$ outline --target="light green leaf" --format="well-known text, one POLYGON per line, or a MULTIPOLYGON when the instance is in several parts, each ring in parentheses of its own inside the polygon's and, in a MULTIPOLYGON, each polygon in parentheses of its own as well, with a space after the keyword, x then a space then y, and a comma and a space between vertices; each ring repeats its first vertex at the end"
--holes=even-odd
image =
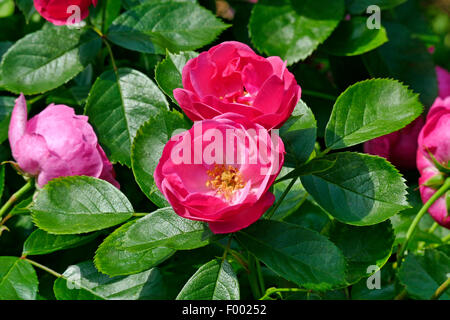
POLYGON ((70 80, 83 70, 93 59, 101 48, 101 39, 96 33, 89 29, 84 29, 78 30, 55 26, 47 26, 41 30, 27 35, 12 46, 3 57, 0 67, 3 87, 15 93, 34 94, 41 93, 56 88, 70 80))
POLYGON ((117 188, 105 181, 91 177, 81 176, 70 176, 51 180, 39 193, 31 209, 33 220, 38 227, 52 234, 76 234, 89 232, 104 229, 121 223, 129 219, 133 213, 133 208, 128 200, 117 188))
POLYGON ((179 250, 186 250, 195 249, 207 245, 214 239, 214 235, 205 223, 186 219, 179 216, 174 212, 172 208, 163 208, 149 214, 144 217, 137 220, 134 224, 127 228, 123 236, 120 248, 132 251, 140 251, 151 248, 164 247, 179 250))
POLYGON ((279 56, 290 65, 309 56, 320 44, 328 38, 344 16, 345 5, 344 0, 282 0, 278 1, 266 0, 259 0, 252 12, 249 25, 249 32, 253 43, 258 50, 272 56, 279 56))
POLYGON ((225 260, 219 259, 215 259, 200 267, 198 271, 189 279, 176 298, 178 300, 239 300, 240 294, 238 280, 230 264, 225 260))
POLYGON ((118 162, 130 166, 131 162, 130 157, 132 143, 137 131, 142 124, 151 117, 156 115, 162 110, 168 110, 168 104, 164 95, 158 88, 154 82, 141 72, 126 68, 118 70, 116 74, 113 70, 104 72, 96 81, 92 88, 87 101, 85 113, 89 116, 90 123, 94 126, 100 141, 111 161, 118 162))
POLYGON ((195 52, 187 51, 189 52, 182 52, 179 54, 173 54, 169 52, 166 53, 166 58, 162 61, 157 64, 155 71, 155 79, 159 87, 176 103, 178 102, 174 98, 173 94, 173 90, 177 88, 183 88, 182 79, 182 71, 184 66, 190 59, 194 58, 199 55, 195 52))
POLYGON ((9 257, 5 256, 0 258, 0 300, 35 300, 37 296, 38 286, 38 279, 34 268, 25 260, 15 257, 9 257))
POLYGON ((150 2, 132 8, 117 18, 110 27, 107 35, 110 40, 116 44, 131 50, 147 53, 164 53, 166 48, 172 52, 194 50, 204 46, 212 42, 228 26, 215 17, 211 12, 200 6, 195 3, 187 2, 150 2))
POLYGON ((69 266, 63 274, 63 277, 56 280, 54 284, 54 289, 55 297, 59 300, 144 300, 165 299, 165 290, 159 270, 155 268, 146 271, 135 275, 115 277, 111 278, 98 272, 94 265, 90 260, 76 265, 69 266))
POLYGON ((327 290, 345 283, 345 264, 344 257, 338 248, 325 237, 314 231, 293 224, 269 220, 260 220, 248 228, 241 231, 237 234, 237 239, 241 245, 252 253, 259 259, 266 264, 266 266, 284 278, 297 284, 305 288, 316 290, 327 290))
POLYGON ((353 56, 362 54, 370 51, 380 46, 388 40, 385 28, 383 26, 379 29, 369 29, 366 24, 368 19, 364 17, 354 17, 349 21, 342 21, 341 23, 331 36, 327 39, 322 48, 327 52, 333 55, 342 56, 353 56))
POLYGON ((26 240, 23 247, 22 255, 41 255, 50 253, 61 250, 77 247, 87 243, 98 237, 98 233, 80 236, 81 235, 56 235, 50 234, 40 229, 36 229, 26 240))
POLYGON ((418 117, 424 109, 418 99, 418 95, 413 93, 405 86, 395 80, 383 79, 373 79, 357 83, 348 88, 337 100, 334 106, 331 117, 326 128, 325 139, 327 147, 333 149, 343 148, 358 144, 390 133, 401 129, 418 117))
POLYGON ((364 154, 345 152, 330 155, 324 158, 335 161, 335 165, 324 171, 301 177, 303 186, 320 206, 337 219, 344 223, 362 226, 380 223, 404 209, 409 208, 406 199, 406 186, 402 177, 396 169, 383 158, 364 154))
POLYGON ((193 124, 180 113, 176 111, 164 111, 157 116, 151 117, 139 130, 133 143, 132 152, 132 167, 137 182, 142 190, 153 203, 160 207, 165 207, 169 206, 168 202, 156 186, 154 182, 153 175, 155 169, 161 157, 163 149, 172 136, 175 131, 177 131, 190 128, 193 124))

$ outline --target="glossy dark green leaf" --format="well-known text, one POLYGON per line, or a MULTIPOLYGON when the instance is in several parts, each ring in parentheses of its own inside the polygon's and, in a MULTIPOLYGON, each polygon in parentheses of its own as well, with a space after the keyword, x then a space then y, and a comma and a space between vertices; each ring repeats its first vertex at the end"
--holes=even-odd
POLYGON ((5 185, 5 167, 4 165, 0 165, 0 203, 2 203, 2 197, 5 185))
MULTIPOLYGON (((428 249, 423 256, 415 254, 409 254, 401 266, 398 273, 398 278, 403 285, 404 285, 409 296, 416 299, 422 299, 426 300, 430 299, 439 286, 445 282, 448 278, 450 273, 450 256, 443 252, 446 250, 428 249)), ((450 300, 450 292, 448 289, 440 298, 440 300, 450 300)))
POLYGON ((52 234, 76 234, 89 232, 104 229, 121 223, 129 219, 133 213, 133 208, 128 200, 116 187, 105 181, 91 177, 81 176, 73 176, 54 179, 49 182, 39 193, 31 209, 33 220, 38 227, 52 234))
POLYGON ((182 52, 178 54, 173 54, 167 51, 166 58, 157 65, 155 71, 155 79, 159 87, 176 103, 177 103, 173 95, 173 90, 177 88, 183 88, 182 79, 182 71, 184 66, 190 59, 195 58, 198 54, 195 52, 187 51, 189 52, 182 52))
POLYGON ((345 264, 344 257, 338 248, 325 237, 314 231, 293 224, 269 220, 260 220, 248 228, 241 231, 236 235, 240 245, 247 249, 276 273, 286 279, 292 281, 302 287, 315 290, 327 290, 345 283, 345 264))
POLYGON ((240 295, 238 279, 231 266, 226 260, 219 259, 215 259, 200 267, 198 271, 190 278, 176 298, 178 300, 239 300, 240 295))
POLYGON ((95 256, 95 265, 99 271, 110 276, 126 275, 138 273, 149 269, 163 262, 175 253, 174 249, 162 247, 150 248, 139 250, 129 250, 121 246, 127 236, 127 231, 139 220, 134 220, 125 224, 109 235, 99 247, 95 256))
POLYGON ((307 161, 314 149, 315 143, 316 141, 317 127, 316 121, 312 112, 303 101, 300 100, 293 112, 291 116, 281 128, 280 130, 280 134, 286 149, 285 161, 291 166, 298 166, 307 161))
POLYGON ((304 227, 308 229, 314 230, 320 233, 322 233, 327 226, 331 223, 331 219, 325 211, 317 205, 312 202, 311 200, 307 199, 301 205, 298 210, 290 215, 283 219, 283 221, 298 225, 304 227))
POLYGON ((141 72, 126 68, 118 69, 117 73, 112 70, 104 73, 97 79, 92 88, 87 101, 85 114, 89 116, 90 123, 94 126, 100 141, 111 161, 118 162, 130 166, 131 162, 130 157, 132 143, 137 131, 141 125, 151 117, 154 116, 162 110, 168 110, 168 104, 164 95, 159 89, 154 82, 141 72))
POLYGON ((383 158, 364 154, 346 152, 329 155, 325 159, 335 160, 335 165, 327 170, 301 177, 303 186, 320 206, 337 219, 344 223, 362 226, 376 224, 385 220, 409 206, 406 200, 406 186, 402 177, 395 167, 383 158))
POLYGON ((38 279, 35 270, 30 264, 30 263, 22 259, 15 257, 7 257, 0 257, 0 300, 35 300, 37 295, 38 287, 38 279))
POLYGON ((123 0, 123 6, 127 9, 146 3, 169 2, 189 2, 196 3, 196 0, 123 0))
POLYGON ((37 12, 36 11, 34 5, 34 1, 32 0, 16 0, 16 4, 25 17, 26 21, 28 22, 33 14, 37 12))
POLYGON ((190 220, 180 217, 174 212, 172 208, 163 208, 149 214, 144 217, 137 220, 134 224, 127 228, 121 241, 120 249, 124 249, 132 251, 140 251, 151 248, 161 247, 165 247, 177 250, 186 250, 195 249, 206 245, 210 243, 214 236, 207 225, 203 222, 190 220))
POLYGON ((172 52, 194 50, 212 42, 228 26, 215 17, 211 12, 200 6, 195 3, 189 2, 167 2, 152 2, 133 7, 128 11, 124 13, 115 20, 111 26, 107 34, 108 38, 116 44, 131 50, 134 50, 146 53, 164 53, 166 48, 172 52))
POLYGON ((406 27, 400 24, 387 22, 383 22, 383 26, 386 28, 390 41, 375 50, 368 53, 363 56, 364 63, 369 72, 372 77, 389 77, 397 79, 410 86, 416 92, 420 94, 421 101, 427 106, 431 106, 438 94, 436 75, 433 59, 426 46, 420 40, 416 39, 406 27))
POLYGON ((122 276, 110 278, 106 275, 99 273, 91 261, 87 261, 76 265, 70 265, 63 274, 63 277, 56 280, 54 284, 54 289, 55 297, 59 300, 146 300, 165 299, 164 285, 159 270, 154 268, 144 272, 128 276, 122 276))
POLYGON ((158 189, 154 183, 153 174, 162 154, 163 149, 175 131, 187 129, 192 126, 191 122, 185 118, 182 114, 176 111, 165 111, 156 116, 150 118, 139 130, 134 141, 132 149, 132 167, 137 182, 142 190, 153 203, 160 207, 167 207, 169 205, 165 198, 158 189))
POLYGON ((388 41, 386 31, 384 27, 377 29, 369 29, 366 24, 368 19, 364 17, 355 17, 348 21, 343 21, 327 40, 322 47, 328 53, 339 56, 350 56, 359 55, 370 51, 380 46, 388 41))
POLYGON ((306 58, 324 41, 328 38, 339 23, 343 17, 345 8, 344 0, 336 0, 332 1, 324 0, 282 0, 278 1, 264 0, 259 0, 252 12, 249 27, 249 32, 253 43, 258 50, 270 56, 279 56, 290 64, 306 58))
POLYGON ((50 253, 61 250, 77 247, 87 243, 98 237, 98 233, 80 236, 81 235, 56 235, 50 234, 45 231, 40 229, 36 229, 27 239, 24 244, 22 254, 25 255, 41 255, 50 253))
POLYGON ((343 253, 347 262, 347 283, 355 283, 361 279, 372 275, 367 272, 369 266, 376 266, 381 269, 389 258, 391 254, 395 237, 393 231, 390 220, 374 225, 361 227, 351 226, 336 222, 332 228, 329 235, 330 239, 343 253))
POLYGON ((401 129, 418 117, 424 109, 418 99, 418 95, 409 90, 408 88, 397 81, 386 79, 373 79, 357 83, 349 88, 343 93, 339 97, 334 106, 331 117, 326 128, 325 139, 327 147, 334 149, 349 147, 401 129))
POLYGON ((14 44, 3 57, 0 68, 1 72, 2 84, 6 89, 15 93, 34 94, 44 92, 56 88, 70 80, 83 70, 97 54, 101 46, 101 39, 96 33, 89 29, 84 29, 78 30, 55 26, 48 26, 39 31, 29 34, 14 44))
POLYGON ((403 3, 408 0, 346 0, 346 3, 348 11, 352 14, 359 14, 365 12, 369 6, 374 5, 379 6, 381 10, 382 9, 389 9, 399 5, 403 3))
POLYGON ((96 27, 101 31, 105 33, 114 20, 119 16, 121 8, 121 1, 113 0, 103 0, 98 2, 97 6, 91 10, 89 18, 96 27))

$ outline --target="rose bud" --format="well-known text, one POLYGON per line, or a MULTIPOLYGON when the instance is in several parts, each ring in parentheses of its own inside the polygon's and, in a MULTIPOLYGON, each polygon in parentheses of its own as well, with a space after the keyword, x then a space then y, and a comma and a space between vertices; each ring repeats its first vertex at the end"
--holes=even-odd
MULTIPOLYGON (((426 203, 441 185, 450 172, 449 163, 450 165, 450 96, 445 99, 437 98, 430 111, 427 117, 426 123, 421 131, 418 139, 417 162, 417 167, 421 175, 419 182, 422 201, 426 203)), ((446 196, 444 195, 434 202, 428 211, 437 223, 449 229, 450 225, 449 205, 446 201, 446 196)))
POLYGON ((119 188, 119 184, 115 179, 115 174, 112 166, 99 144, 95 133, 88 121, 88 117, 76 115, 73 109, 64 105, 50 105, 27 122, 27 109, 25 97, 22 93, 16 101, 11 117, 9 129, 9 140, 13 156, 21 170, 28 175, 37 177, 37 184, 42 188, 49 180, 63 176, 83 175, 95 177, 106 180, 119 188))
POLYGON ((443 99, 444 99, 449 96, 450 96, 450 73, 446 70, 438 66, 436 68, 438 83, 439 93, 439 97, 443 99))
POLYGON ((273 57, 265 58, 258 55, 244 43, 231 41, 222 43, 202 53, 197 57, 190 60, 183 68, 182 77, 183 89, 179 88, 174 90, 174 97, 189 118, 194 121, 209 119, 228 112, 240 114, 248 119, 261 125, 267 129, 278 128, 288 119, 299 100, 301 95, 301 90, 292 73, 287 70, 286 65, 279 57, 273 57))
POLYGON ((407 170, 411 170, 416 168, 417 139, 421 129, 425 123, 421 116, 414 121, 404 128, 398 131, 371 140, 364 143, 364 152, 369 154, 376 155, 386 158, 390 162, 399 169, 407 170))
POLYGON ((214 233, 230 233, 245 228, 259 219, 275 200, 274 195, 268 191, 283 165, 285 152, 283 143, 277 134, 269 132, 259 124, 253 123, 240 114, 224 114, 213 119, 196 122, 191 129, 175 136, 167 143, 154 173, 155 183, 179 216, 189 219, 207 222, 214 233))
MULTIPOLYGON (((62 25, 73 24, 73 22, 68 19, 73 20, 73 18, 78 18, 83 21, 89 14, 89 8, 91 4, 95 6, 97 5, 97 0, 34 0, 34 5, 36 9, 43 18, 51 22, 56 25, 62 25), (79 12, 74 8, 79 7, 79 12), (79 13, 79 17, 75 16, 79 13)), ((75 21, 78 23, 80 21, 75 21)))

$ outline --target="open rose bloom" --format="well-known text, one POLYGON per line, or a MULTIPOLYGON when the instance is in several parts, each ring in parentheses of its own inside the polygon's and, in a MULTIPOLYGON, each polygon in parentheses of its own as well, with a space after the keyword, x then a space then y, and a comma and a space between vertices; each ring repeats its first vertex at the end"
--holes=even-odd
POLYGON ((187 63, 182 72, 182 78, 183 88, 174 89, 174 96, 180 106, 189 118, 194 121, 210 119, 222 114, 230 112, 240 114, 250 120, 263 126, 267 129, 278 128, 288 119, 299 100, 301 95, 301 90, 294 77, 287 69, 285 63, 278 57, 265 58, 258 55, 249 47, 242 43, 232 41, 222 43, 201 54, 187 63))
POLYGON ((41 188, 50 180, 61 176, 84 175, 104 179, 119 188, 119 183, 115 180, 113 167, 99 144, 95 133, 88 121, 88 117, 75 115, 73 108, 63 105, 50 105, 40 113, 27 121, 27 110, 25 98, 22 94, 17 100, 11 116, 9 131, 9 140, 13 156, 22 171, 37 178, 37 183, 41 188))
POLYGON ((269 132, 259 124, 253 123, 240 114, 226 114, 213 119, 196 122, 191 129, 173 137, 166 145, 154 173, 154 178, 157 186, 167 199, 177 214, 185 218, 207 222, 214 233, 228 233, 237 231, 248 226, 258 220, 273 203, 275 199, 274 195, 268 191, 283 165, 285 152, 283 143, 277 134, 269 132))
MULTIPOLYGON (((442 173, 432 159, 429 153, 431 153, 439 164, 448 168, 450 164, 450 96, 444 100, 438 97, 430 110, 425 125, 420 133, 418 141, 419 147, 417 151, 417 167, 421 175, 419 180, 421 197, 424 203, 430 199, 438 187, 427 186, 431 178, 435 179, 445 173, 442 173)), ((449 206, 445 195, 434 202, 428 211, 434 219, 441 225, 450 229, 450 223, 449 206)))
POLYGON ((74 23, 68 19, 74 17, 78 13, 80 21, 86 18, 89 14, 89 7, 92 5, 96 6, 98 0, 34 0, 34 4, 36 9, 42 17, 56 25, 64 25, 74 23), (77 6, 80 9, 76 9, 77 6))

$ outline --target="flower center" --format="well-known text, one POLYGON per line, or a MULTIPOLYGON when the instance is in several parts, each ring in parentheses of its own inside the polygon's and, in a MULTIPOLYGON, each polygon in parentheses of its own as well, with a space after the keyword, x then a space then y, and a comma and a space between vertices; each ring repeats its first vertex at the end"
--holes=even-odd
POLYGON ((206 183, 206 186, 216 191, 218 195, 222 195, 228 200, 230 199, 234 191, 241 189, 245 186, 244 181, 238 169, 237 169, 230 165, 226 166, 222 164, 221 166, 216 164, 213 169, 207 171, 207 173, 210 178, 206 183))

